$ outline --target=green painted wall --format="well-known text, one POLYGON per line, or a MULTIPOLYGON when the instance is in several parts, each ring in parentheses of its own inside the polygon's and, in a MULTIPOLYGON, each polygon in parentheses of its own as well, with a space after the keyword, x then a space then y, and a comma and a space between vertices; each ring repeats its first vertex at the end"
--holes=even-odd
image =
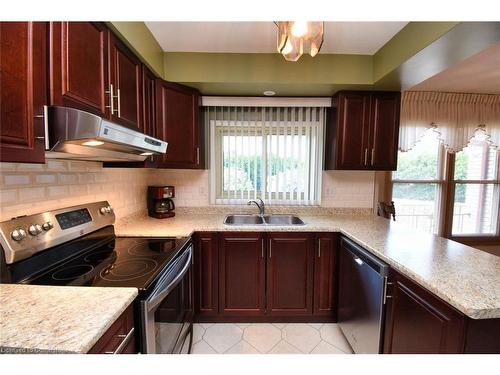
POLYGON ((298 62, 286 62, 279 53, 262 54, 218 53, 163 52, 160 46, 143 22, 111 22, 107 23, 143 60, 157 75, 171 81, 178 82, 198 88, 203 94, 220 95, 261 95, 264 90, 274 90, 279 95, 287 96, 312 95, 330 95, 341 89, 400 89, 401 84, 397 69, 417 53, 455 27, 458 22, 411 22, 397 34, 373 56, 321 54, 313 58, 308 55, 302 56, 298 62))
POLYGON ((319 55, 313 58, 307 55, 302 57, 298 62, 287 62, 278 54, 202 53, 170 53, 166 52, 164 70, 166 79, 174 81, 191 82, 266 83, 270 82, 283 84, 287 83, 332 84, 369 84, 373 82, 372 71, 372 56, 360 55, 319 55))
POLYGON ((164 63, 163 51, 161 47, 147 27, 144 22, 109 22, 108 26, 120 36, 123 41, 139 55, 147 66, 156 74, 160 77, 163 77, 164 73, 163 69, 164 63))
POLYGON ((383 77, 399 67, 403 63, 411 57, 449 31, 459 23, 457 22, 411 22, 406 26, 379 50, 373 57, 373 74, 374 82, 380 81, 383 77))

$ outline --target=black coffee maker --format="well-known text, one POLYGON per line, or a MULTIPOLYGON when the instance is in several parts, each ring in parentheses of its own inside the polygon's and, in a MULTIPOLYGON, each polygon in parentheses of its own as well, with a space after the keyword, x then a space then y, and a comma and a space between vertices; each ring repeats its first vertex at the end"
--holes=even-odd
POLYGON ((175 197, 175 190, 174 186, 148 186, 148 192, 147 199, 148 215, 155 218, 169 218, 175 216, 175 205, 173 200, 171 199, 175 197))

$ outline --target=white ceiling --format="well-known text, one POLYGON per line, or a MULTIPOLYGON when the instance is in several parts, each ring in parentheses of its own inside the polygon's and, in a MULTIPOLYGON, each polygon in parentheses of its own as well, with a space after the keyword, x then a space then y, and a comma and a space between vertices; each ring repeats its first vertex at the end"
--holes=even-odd
POLYGON ((500 42, 455 65, 409 89, 419 91, 432 91, 455 92, 473 93, 500 94, 500 42))
MULTIPOLYGON (((170 52, 215 52, 238 53, 271 53, 276 52, 277 27, 273 22, 146 22, 147 26, 164 50, 170 52)), ((324 22, 324 42, 320 53, 353 54, 364 54, 373 55, 388 41, 405 26, 408 22, 324 22)))

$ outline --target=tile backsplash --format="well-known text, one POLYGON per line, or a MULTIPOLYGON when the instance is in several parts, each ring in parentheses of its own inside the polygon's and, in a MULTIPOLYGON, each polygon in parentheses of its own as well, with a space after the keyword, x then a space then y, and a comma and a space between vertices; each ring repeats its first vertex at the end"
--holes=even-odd
POLYGON ((103 168, 102 163, 92 162, 57 160, 49 160, 43 164, 0 163, 0 222, 16 216, 36 213, 48 210, 101 200, 108 200, 114 208, 117 215, 122 216, 133 213, 145 208, 149 171, 144 169, 110 168, 103 168))
MULTIPOLYGON (((122 217, 146 209, 146 186, 151 185, 174 185, 176 189, 175 204, 179 207, 197 207, 209 205, 209 170, 165 170, 129 168, 103 168, 102 163, 92 162, 57 160, 48 160, 45 164, 0 163, 0 222, 16 216, 36 213, 48 210, 100 200, 108 200, 115 210, 117 216, 122 217)), ((322 206, 342 208, 371 208, 373 204, 374 180, 374 172, 338 171, 323 171, 322 206)))

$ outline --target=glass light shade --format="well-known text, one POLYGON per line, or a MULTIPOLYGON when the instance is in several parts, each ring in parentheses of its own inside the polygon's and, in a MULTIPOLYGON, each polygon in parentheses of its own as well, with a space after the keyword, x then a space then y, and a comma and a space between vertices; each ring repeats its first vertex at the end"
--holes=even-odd
POLYGON ((280 22, 275 22, 278 28, 277 41, 277 51, 282 54, 287 61, 297 61, 306 50, 313 57, 319 52, 323 42, 323 22, 284 21, 280 22))

